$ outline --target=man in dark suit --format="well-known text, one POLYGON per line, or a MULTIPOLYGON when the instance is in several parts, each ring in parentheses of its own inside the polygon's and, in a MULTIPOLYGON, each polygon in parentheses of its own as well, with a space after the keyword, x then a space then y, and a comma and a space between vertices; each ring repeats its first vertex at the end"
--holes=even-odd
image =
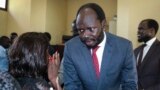
POLYGON ((84 5, 78 10, 76 18, 76 26, 79 34, 80 35, 73 38, 65 44, 64 57, 64 63, 63 61, 64 69, 64 90, 136 90, 137 85, 137 81, 136 64, 131 42, 125 39, 111 34, 107 32, 105 32, 106 30, 106 20, 104 12, 101 7, 94 3, 89 3, 84 5), (98 49, 97 51, 95 50, 98 49))
POLYGON ((140 42, 144 42, 144 44, 139 46, 139 47, 135 49, 135 55, 137 59, 137 63, 138 79, 138 84, 139 90, 160 90, 160 54, 160 43, 158 39, 155 36, 158 30, 158 26, 159 28, 157 21, 156 21, 152 19, 146 19, 142 21, 141 21, 138 28, 138 41, 140 42), (143 53, 143 55, 140 55, 141 50, 143 53), (145 43, 145 48, 144 46, 145 43))

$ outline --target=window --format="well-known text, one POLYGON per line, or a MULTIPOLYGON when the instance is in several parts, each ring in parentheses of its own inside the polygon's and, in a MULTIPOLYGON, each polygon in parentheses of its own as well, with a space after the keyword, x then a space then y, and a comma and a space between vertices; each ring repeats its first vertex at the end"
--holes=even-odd
POLYGON ((8 0, 0 0, 0 10, 7 10, 7 6, 8 0))

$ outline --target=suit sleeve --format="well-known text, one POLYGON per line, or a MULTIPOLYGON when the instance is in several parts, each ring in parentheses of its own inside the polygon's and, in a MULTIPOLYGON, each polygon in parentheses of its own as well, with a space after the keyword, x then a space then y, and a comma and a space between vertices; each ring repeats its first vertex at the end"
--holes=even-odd
POLYGON ((71 57, 70 52, 66 44, 64 52, 64 63, 63 61, 64 69, 64 75, 63 73, 64 77, 64 90, 83 90, 81 81, 80 80, 76 71, 76 69, 74 65, 74 63, 71 57))
POLYGON ((122 90, 137 90, 137 80, 138 82, 137 77, 136 62, 135 57, 133 51, 132 45, 130 41, 127 46, 127 48, 125 52, 125 58, 121 74, 122 74, 122 90))

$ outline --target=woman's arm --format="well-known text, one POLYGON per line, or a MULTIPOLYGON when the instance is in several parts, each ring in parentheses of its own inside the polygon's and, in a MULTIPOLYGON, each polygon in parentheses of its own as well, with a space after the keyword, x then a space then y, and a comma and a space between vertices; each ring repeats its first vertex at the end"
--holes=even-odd
POLYGON ((58 78, 58 72, 60 65, 60 60, 59 53, 56 52, 56 53, 52 55, 53 56, 49 58, 48 69, 48 77, 51 83, 55 89, 56 90, 62 90, 61 86, 59 85, 58 78))

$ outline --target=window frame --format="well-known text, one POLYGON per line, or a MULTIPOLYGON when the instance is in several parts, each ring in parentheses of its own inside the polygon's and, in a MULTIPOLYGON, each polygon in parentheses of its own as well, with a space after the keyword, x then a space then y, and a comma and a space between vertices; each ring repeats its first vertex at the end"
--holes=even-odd
POLYGON ((0 10, 7 11, 8 7, 8 0, 6 0, 5 7, 5 8, 0 7, 0 10))

